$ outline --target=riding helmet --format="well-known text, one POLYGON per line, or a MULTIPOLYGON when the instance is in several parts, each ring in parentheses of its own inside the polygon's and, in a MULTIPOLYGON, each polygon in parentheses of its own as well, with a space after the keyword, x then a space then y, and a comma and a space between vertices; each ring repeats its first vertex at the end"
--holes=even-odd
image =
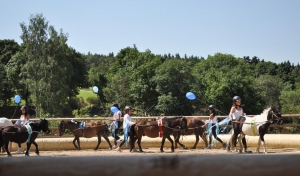
POLYGON ((125 106, 125 110, 132 110, 132 107, 128 106, 125 106))
POLYGON ((209 105, 208 110, 213 109, 217 108, 214 106, 216 105, 209 105))
POLYGON ((118 104, 113 104, 113 106, 118 108, 119 110, 119 108, 118 104))
POLYGON ((242 100, 240 96, 234 96, 233 99, 233 101, 242 100))
POLYGON ((22 111, 24 108, 27 112, 28 111, 28 107, 24 105, 25 106, 22 106, 20 110, 22 111))

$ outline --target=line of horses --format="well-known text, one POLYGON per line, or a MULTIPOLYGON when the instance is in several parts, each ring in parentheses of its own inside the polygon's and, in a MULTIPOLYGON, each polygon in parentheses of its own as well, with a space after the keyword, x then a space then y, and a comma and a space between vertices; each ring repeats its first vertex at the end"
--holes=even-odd
MULTIPOLYGON (((140 152, 143 152, 141 145, 142 136, 147 136, 151 138, 155 138, 159 137, 159 133, 162 132, 162 140, 160 150, 161 152, 165 151, 163 150, 165 139, 168 139, 171 143, 171 151, 174 152, 174 149, 177 148, 177 144, 184 148, 186 148, 184 144, 180 143, 179 140, 181 135, 190 135, 195 134, 196 140, 193 149, 196 149, 200 136, 204 142, 206 147, 208 146, 206 129, 202 128, 204 122, 199 118, 188 118, 180 116, 176 116, 174 117, 163 117, 162 120, 161 132, 157 121, 138 120, 130 129, 132 135, 129 140, 130 146, 130 152, 134 149, 136 141, 140 152), (172 134, 174 136, 175 144, 171 137, 172 134)), ((241 124, 235 129, 234 138, 239 138, 240 149, 237 149, 235 141, 229 147, 233 147, 232 149, 238 152, 242 151, 242 147, 241 139, 246 135, 259 135, 259 139, 258 143, 257 152, 259 152, 260 143, 262 143, 265 154, 266 152, 264 136, 267 132, 268 127, 273 123, 282 124, 283 122, 280 111, 273 107, 267 109, 261 114, 252 118, 248 117, 241 117, 239 123, 241 124)), ((109 129, 109 125, 101 121, 94 122, 85 124, 85 127, 82 127, 81 122, 75 121, 66 121, 62 120, 58 126, 59 136, 63 135, 67 129, 75 135, 73 142, 75 149, 80 150, 80 137, 90 138, 96 136, 98 137, 98 142, 94 150, 98 149, 101 142, 101 136, 106 140, 112 150, 112 146, 108 138, 110 133, 109 129)), ((42 119, 38 122, 34 123, 30 123, 33 132, 29 141, 28 132, 25 127, 18 128, 13 126, 6 127, 1 131, 0 144, 0 148, 4 145, 8 156, 12 156, 8 149, 8 142, 22 143, 26 142, 27 146, 25 156, 29 156, 29 150, 32 143, 36 148, 36 154, 39 155, 38 145, 35 140, 41 130, 46 133, 50 132, 48 126, 50 125, 46 119, 42 119)))

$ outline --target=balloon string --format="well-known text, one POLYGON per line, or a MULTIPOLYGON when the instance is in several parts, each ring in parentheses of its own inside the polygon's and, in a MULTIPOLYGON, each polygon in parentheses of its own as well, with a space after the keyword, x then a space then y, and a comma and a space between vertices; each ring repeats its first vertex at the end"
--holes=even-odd
POLYGON ((16 112, 16 110, 18 106, 19 105, 17 105, 14 112, 13 117, 12 115, 11 120, 14 116, 16 112))

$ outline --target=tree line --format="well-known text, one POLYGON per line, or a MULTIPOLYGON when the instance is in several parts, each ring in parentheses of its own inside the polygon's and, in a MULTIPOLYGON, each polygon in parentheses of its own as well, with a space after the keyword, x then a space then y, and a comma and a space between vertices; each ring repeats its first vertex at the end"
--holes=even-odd
POLYGON ((53 117, 79 115, 77 116, 90 115, 111 116, 109 108, 114 103, 118 103, 122 107, 129 105, 134 107, 136 115, 144 116, 169 115, 192 115, 207 114, 207 107, 211 104, 216 105, 219 115, 227 115, 232 104, 232 97, 238 95, 242 97, 242 103, 247 114, 260 114, 266 107, 273 106, 280 107, 283 113, 300 113, 300 64, 295 65, 287 61, 278 64, 258 58, 247 56, 240 58, 230 54, 218 53, 204 57, 170 54, 161 55, 152 53, 151 50, 139 51, 136 45, 120 49, 116 56, 114 53, 104 54, 81 53, 67 44, 68 36, 63 30, 57 31, 46 19, 42 14, 30 15, 29 24, 19 23, 22 30, 21 38, 23 43, 19 45, 14 40, 6 39, 0 40, 0 106, 8 106, 12 103, 14 95, 19 94, 27 105, 35 106, 36 116, 53 117), (84 103, 82 99, 76 97, 82 88, 88 88, 94 86, 98 86, 97 99, 90 98, 89 104, 84 103), (196 100, 190 100, 185 97, 187 92, 192 92, 197 96, 196 100))

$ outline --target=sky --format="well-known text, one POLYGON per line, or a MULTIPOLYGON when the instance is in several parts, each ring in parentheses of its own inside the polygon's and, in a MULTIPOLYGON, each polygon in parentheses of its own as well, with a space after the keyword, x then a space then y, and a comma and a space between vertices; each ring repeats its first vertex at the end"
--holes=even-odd
POLYGON ((42 14, 50 24, 54 26, 57 31, 61 29, 68 34, 68 45, 81 53, 103 54, 107 55, 112 52, 116 54, 123 48, 136 46, 141 53, 148 49, 155 54, 175 54, 204 57, 218 53, 232 54, 236 57, 251 56, 256 56, 262 60, 278 63, 289 61, 294 64, 300 63, 300 0, 294 0, 188 0, 125 0, 88 0, 84 1, 64 0, 28 0, 24 1, 16 0, 0 0, 0 40, 7 39, 12 39, 21 44, 20 36, 22 32, 20 26, 23 22, 28 26, 30 15, 42 14))

